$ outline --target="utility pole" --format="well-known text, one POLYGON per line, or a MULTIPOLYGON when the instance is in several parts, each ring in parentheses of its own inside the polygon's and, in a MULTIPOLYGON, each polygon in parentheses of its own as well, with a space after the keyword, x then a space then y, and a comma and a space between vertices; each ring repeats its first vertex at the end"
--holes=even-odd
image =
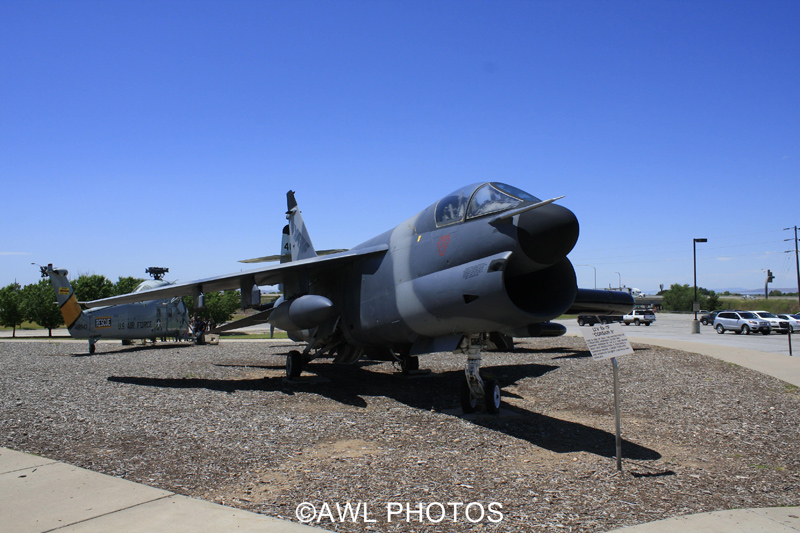
POLYGON ((768 284, 774 280, 774 276, 771 271, 771 270, 767 269, 767 275, 765 283, 765 299, 768 299, 768 284))
MULTIPOLYGON (((800 305, 800 261, 798 253, 798 226, 793 226, 795 227, 784 228, 784 231, 794 229, 794 237, 796 265, 797 280, 798 296, 798 302, 800 305)), ((791 251, 786 251, 786 253, 791 253, 791 251)), ((792 239, 784 239, 788 241, 792 239)))

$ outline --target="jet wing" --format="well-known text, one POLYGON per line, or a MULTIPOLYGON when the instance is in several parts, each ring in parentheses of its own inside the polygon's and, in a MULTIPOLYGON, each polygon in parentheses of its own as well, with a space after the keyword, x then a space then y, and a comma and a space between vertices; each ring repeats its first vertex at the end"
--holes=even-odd
MULTIPOLYGON (((291 254, 283 254, 281 255, 273 255, 260 257, 251 259, 239 260, 239 262, 244 263, 250 263, 273 262, 280 261, 286 258, 291 259, 291 254)), ((322 256, 335 254, 348 251, 344 249, 333 249, 331 250, 325 250, 317 251, 318 255, 322 256)))
POLYGON ((355 261, 366 256, 385 254, 388 249, 388 245, 383 244, 373 247, 353 249, 342 253, 320 257, 316 257, 219 276, 170 285, 154 289, 87 302, 86 306, 90 308, 127 303, 131 303, 180 296, 193 295, 196 291, 204 293, 218 291, 240 289, 243 282, 254 283, 259 286, 279 284, 294 273, 316 271, 335 268, 355 261))
POLYGON ((210 333, 214 334, 260 324, 266 323, 273 309, 269 309, 244 318, 239 320, 227 323, 212 329, 210 333))

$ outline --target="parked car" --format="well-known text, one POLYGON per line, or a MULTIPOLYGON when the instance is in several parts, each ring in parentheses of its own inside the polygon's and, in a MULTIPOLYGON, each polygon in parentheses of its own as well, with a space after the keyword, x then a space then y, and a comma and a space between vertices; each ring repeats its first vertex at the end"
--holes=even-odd
POLYGON ((586 326, 584 325, 592 326, 598 323, 605 324, 615 322, 619 322, 622 318, 621 316, 601 315, 600 316, 594 315, 579 315, 577 319, 579 326, 586 326))
POLYGON ((709 325, 713 324, 715 318, 720 311, 712 311, 712 312, 702 315, 699 319, 700 322, 704 325, 709 325))
POLYGON ((714 319, 713 326, 719 334, 723 334, 727 331, 733 331, 737 334, 743 333, 749 335, 751 331, 760 332, 765 335, 770 334, 770 325, 768 321, 761 319, 751 312, 743 311, 721 311, 714 319))
POLYGON ((782 314, 778 314, 777 317, 782 320, 786 321, 789 325, 789 329, 791 333, 800 332, 800 315, 782 314))
POLYGON ((629 325, 632 323, 638 326, 643 323, 647 326, 656 321, 655 312, 651 309, 635 309, 629 314, 627 314, 622 317, 622 321, 625 325, 629 325))
POLYGON ((760 318, 769 322, 770 324, 771 331, 776 332, 782 334, 789 334, 789 324, 787 321, 779 319, 777 316, 770 312, 766 311, 753 311, 751 312, 760 318))

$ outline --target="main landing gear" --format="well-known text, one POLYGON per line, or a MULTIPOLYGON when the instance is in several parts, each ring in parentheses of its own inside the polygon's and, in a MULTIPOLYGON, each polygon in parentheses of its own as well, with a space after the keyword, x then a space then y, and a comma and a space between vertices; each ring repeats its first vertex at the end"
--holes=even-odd
POLYGON ((288 379, 293 380, 299 378, 303 371, 305 365, 309 360, 306 354, 292 349, 287 355, 286 362, 286 375, 288 379))
POLYGON ((460 403, 465 414, 474 413, 477 409, 480 403, 483 403, 486 412, 492 414, 500 413, 501 395, 499 384, 493 379, 488 378, 484 379, 480 374, 481 350, 483 343, 483 335, 471 335, 464 338, 460 347, 460 351, 468 356, 465 368, 465 378, 460 388, 460 403))
POLYGON ((308 345, 303 352, 296 350, 292 350, 287 354, 286 361, 286 377, 290 380, 294 380, 300 377, 306 365, 315 358, 315 355, 311 355, 311 345, 308 345))

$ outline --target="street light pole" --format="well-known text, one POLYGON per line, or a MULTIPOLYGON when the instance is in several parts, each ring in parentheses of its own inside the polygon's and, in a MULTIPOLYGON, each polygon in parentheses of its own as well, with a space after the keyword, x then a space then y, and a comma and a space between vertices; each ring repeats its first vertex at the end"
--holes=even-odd
POLYGON ((596 289, 597 288, 596 283, 596 267, 595 267, 591 265, 584 264, 576 265, 577 266, 584 266, 593 268, 594 272, 594 289, 596 289))
POLYGON ((618 272, 614 272, 618 274, 618 278, 619 288, 620 292, 622 290, 621 277, 620 273, 618 272))
POLYGON ((696 268, 696 243, 706 243, 708 239, 704 238, 693 238, 693 260, 694 282, 694 298, 693 302, 694 320, 692 328, 692 333, 700 333, 699 323, 697 317, 697 291, 696 268))

